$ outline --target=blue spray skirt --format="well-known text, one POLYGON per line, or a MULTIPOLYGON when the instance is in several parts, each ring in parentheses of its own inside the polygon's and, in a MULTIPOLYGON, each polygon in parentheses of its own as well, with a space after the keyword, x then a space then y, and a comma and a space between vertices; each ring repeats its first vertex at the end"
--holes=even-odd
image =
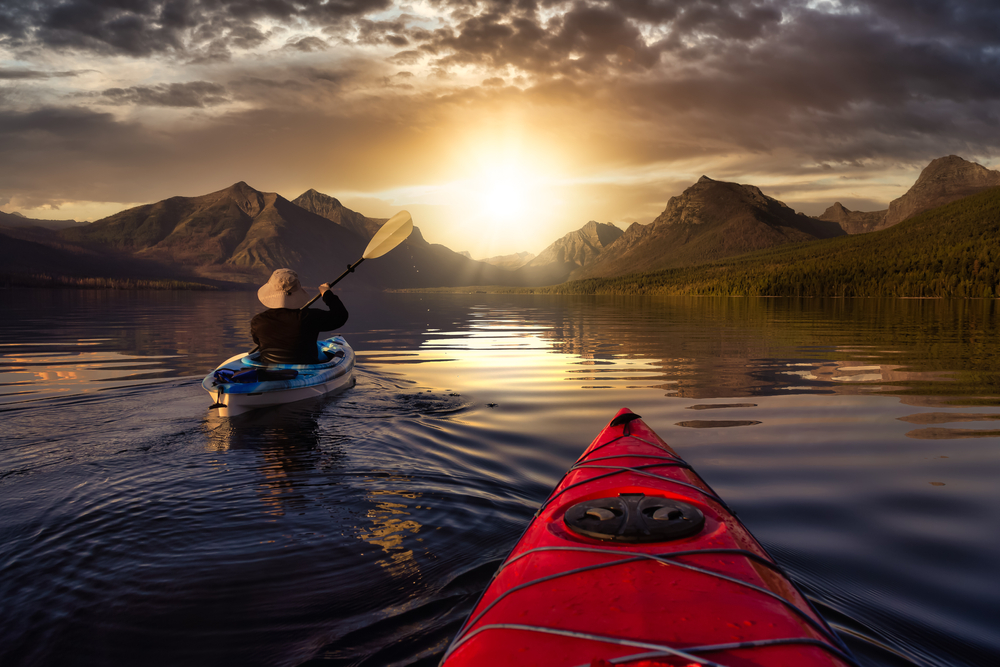
POLYGON ((234 416, 253 409, 282 404, 319 396, 353 386, 354 351, 340 335, 317 342, 318 358, 327 358, 326 362, 314 364, 264 364, 257 356, 246 353, 238 354, 224 362, 203 380, 202 387, 214 397, 220 416, 234 416))

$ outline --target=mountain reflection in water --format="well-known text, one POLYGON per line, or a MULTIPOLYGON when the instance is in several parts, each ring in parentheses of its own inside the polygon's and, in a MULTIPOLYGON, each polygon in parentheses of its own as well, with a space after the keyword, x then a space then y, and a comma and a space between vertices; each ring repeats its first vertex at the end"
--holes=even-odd
POLYGON ((0 290, 0 403, 5 433, 0 445, 0 663, 7 665, 304 665, 433 665, 542 499, 616 410, 625 405, 639 413, 728 501, 868 665, 990 665, 1000 663, 1000 584, 994 572, 1000 549, 1000 487, 995 483, 1000 456, 1000 365, 995 301, 641 298, 362 293, 360 282, 341 293, 352 317, 342 332, 358 353, 358 385, 338 395, 223 420, 213 413, 199 379, 221 361, 251 346, 246 323, 260 308, 253 293, 113 292, 42 290, 0 290))

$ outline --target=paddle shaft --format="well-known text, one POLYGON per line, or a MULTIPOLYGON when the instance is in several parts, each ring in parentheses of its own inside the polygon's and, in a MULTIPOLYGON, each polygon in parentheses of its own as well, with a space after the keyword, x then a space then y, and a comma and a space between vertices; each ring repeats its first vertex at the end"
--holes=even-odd
MULTIPOLYGON (((347 269, 336 279, 328 284, 331 288, 340 281, 355 270, 358 265, 363 262, 365 258, 363 256, 353 264, 349 265, 347 269)), ((307 308, 318 299, 322 296, 322 292, 315 296, 303 306, 299 310, 303 310, 307 308)))

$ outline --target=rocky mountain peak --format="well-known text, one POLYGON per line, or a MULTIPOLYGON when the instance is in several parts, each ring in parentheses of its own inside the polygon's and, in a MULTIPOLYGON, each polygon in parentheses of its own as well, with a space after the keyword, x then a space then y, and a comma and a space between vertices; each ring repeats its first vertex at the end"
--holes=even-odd
POLYGON ((788 209, 784 204, 767 196, 756 186, 719 181, 703 176, 680 195, 671 197, 665 209, 653 222, 654 227, 662 225, 700 225, 719 220, 721 209, 746 206, 759 209, 767 209, 773 207, 788 209))
MULTIPOLYGON (((535 256, 534 254, 526 251, 516 253, 491 257, 480 260, 485 263, 510 270, 515 270, 523 266, 532 260, 535 256)), ((468 256, 471 260, 471 256, 467 253, 462 253, 468 256)))
POLYGON ((267 204, 265 194, 253 188, 243 181, 240 181, 226 189, 219 192, 220 198, 227 197, 231 199, 237 206, 241 210, 252 218, 258 215, 264 208, 267 204))
POLYGON ((786 206, 785 204, 764 194, 759 187, 753 185, 745 184, 740 186, 750 198, 761 203, 775 202, 782 206, 786 206))
POLYGON ((583 267, 592 262, 605 248, 613 243, 624 233, 612 223, 601 223, 594 221, 590 221, 581 228, 565 235, 550 245, 529 262, 528 266, 538 267, 553 264, 564 265, 568 264, 577 267, 583 267))
POLYGON ((1000 186, 1000 171, 992 170, 954 155, 950 155, 932 160, 922 171, 914 185, 901 197, 890 203, 883 226, 888 227, 928 209, 943 205, 990 187, 1000 186))
POLYGON ((602 248, 609 245, 622 235, 622 231, 617 227, 610 223, 601 223, 591 220, 579 230, 580 234, 586 237, 593 246, 602 248))
POLYGON ((828 207, 819 217, 819 219, 840 222, 845 220, 850 216, 851 211, 845 207, 839 202, 835 202, 832 206, 828 207))
POLYGON ((364 239, 370 239, 377 231, 381 225, 379 221, 369 218, 346 207, 337 199, 314 189, 310 189, 294 199, 292 203, 304 209, 334 222, 349 229, 364 239))
POLYGON ((870 212, 853 211, 845 207, 840 202, 836 202, 816 219, 836 223, 848 234, 864 233, 881 229, 886 212, 885 210, 870 212))
POLYGON ((922 171, 913 187, 924 187, 930 182, 941 181, 951 183, 960 182, 988 187, 995 183, 999 172, 990 169, 955 155, 950 155, 932 160, 922 171))
POLYGON ((756 186, 714 180, 704 176, 679 195, 669 198, 666 209, 649 225, 632 224, 624 235, 591 264, 574 273, 572 278, 605 277, 687 266, 784 244, 843 235, 844 231, 835 223, 815 219, 796 212, 782 202, 766 195, 756 186))
MULTIPOLYGON (((342 203, 337 199, 329 195, 320 192, 314 189, 310 189, 295 199, 292 203, 296 203, 301 200, 306 201, 329 208, 334 208, 338 209, 343 207, 342 203)), ((301 206, 303 204, 296 204, 301 206)))

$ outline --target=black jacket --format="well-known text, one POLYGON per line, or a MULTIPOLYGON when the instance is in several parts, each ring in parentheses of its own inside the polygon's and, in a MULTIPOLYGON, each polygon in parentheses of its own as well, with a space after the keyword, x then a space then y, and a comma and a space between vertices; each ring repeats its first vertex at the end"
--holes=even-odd
POLYGON ((251 331, 254 342, 260 347, 261 360, 268 363, 282 363, 303 364, 316 363, 318 359, 316 343, 319 333, 336 329, 344 325, 348 319, 348 312, 339 298, 331 291, 326 291, 322 298, 329 310, 307 308, 303 310, 282 308, 272 308, 254 316, 251 321, 251 331))

